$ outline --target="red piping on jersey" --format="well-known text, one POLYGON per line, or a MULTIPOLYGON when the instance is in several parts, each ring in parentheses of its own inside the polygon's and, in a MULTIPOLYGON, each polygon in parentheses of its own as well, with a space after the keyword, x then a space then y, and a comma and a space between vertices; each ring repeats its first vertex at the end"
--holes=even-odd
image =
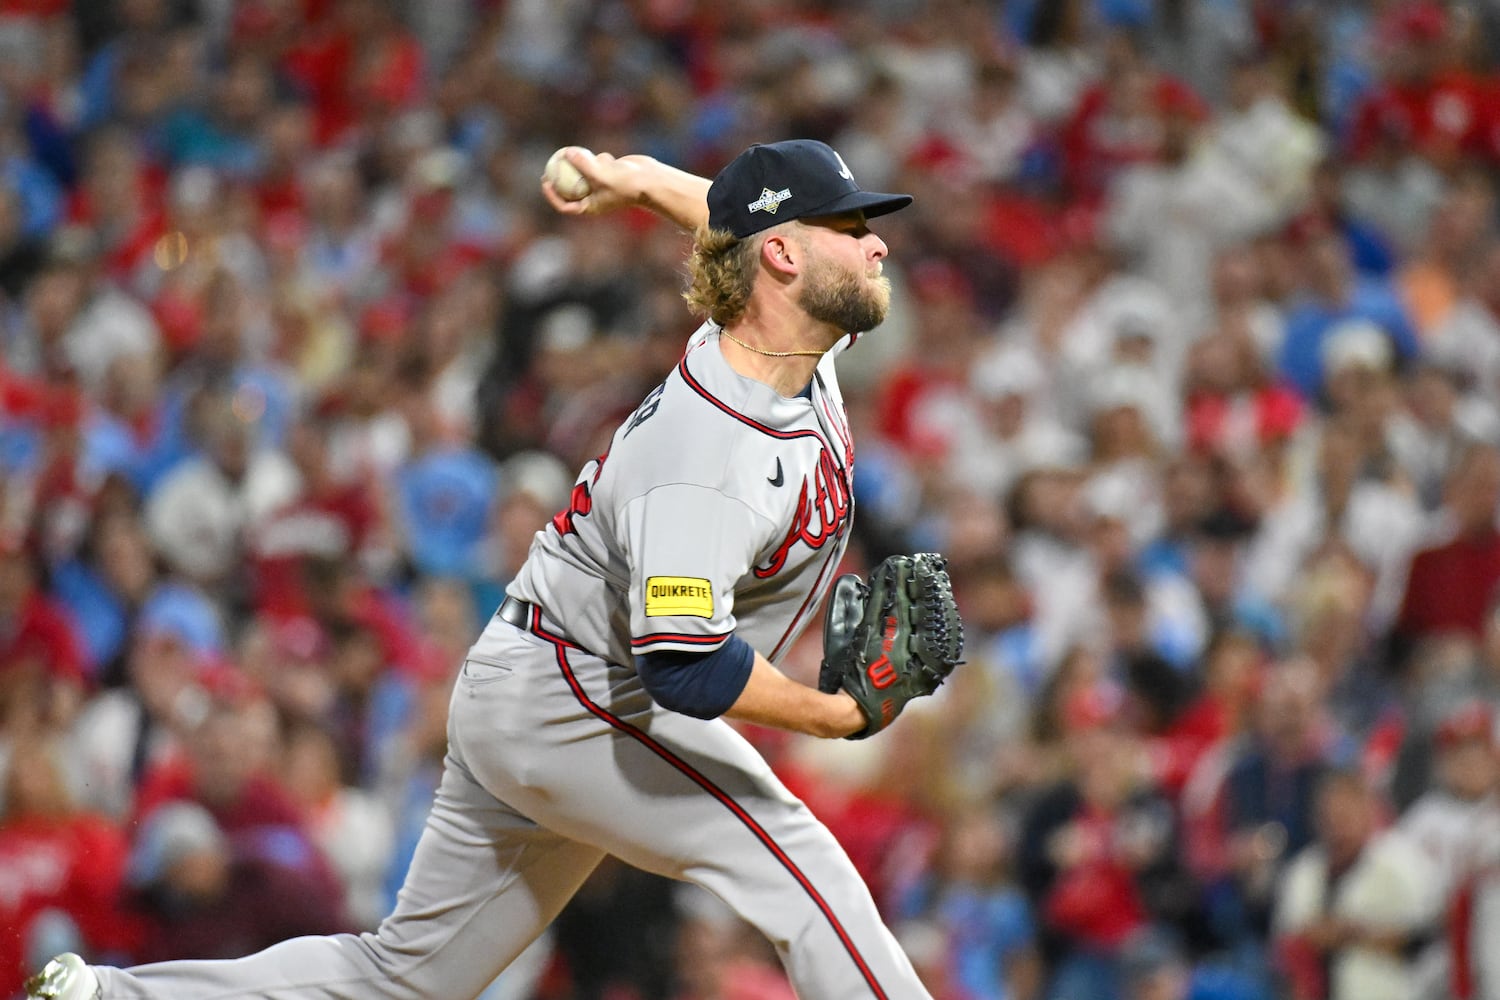
POLYGON ((678 364, 678 372, 692 390, 727 415, 766 435, 785 440, 806 437, 811 437, 828 447, 822 435, 812 429, 801 429, 790 431, 783 431, 767 426, 736 410, 712 394, 692 376, 688 369, 686 355, 678 364))
POLYGON ((631 646, 636 647, 657 642, 672 642, 699 645, 712 645, 719 644, 727 640, 729 633, 716 635, 688 634, 663 632, 653 633, 631 638, 631 646))
POLYGON ((852 467, 853 459, 853 448, 852 435, 848 428, 846 415, 842 420, 836 418, 828 403, 828 397, 826 391, 819 396, 818 403, 844 448, 846 457, 846 464, 852 467))
POLYGON ((568 648, 580 649, 565 639, 553 635, 542 626, 540 608, 533 605, 531 624, 532 633, 553 645, 560 670, 579 703, 592 714, 613 728, 633 738, 691 780, 732 812, 773 855, 801 886, 827 920, 878 1000, 890 1000, 831 907, 812 884, 810 880, 765 829, 731 795, 645 732, 612 714, 590 699, 574 673, 565 653, 568 648))
MULTIPOLYGON (((782 431, 769 427, 741 413, 709 392, 689 371, 686 353, 678 363, 678 372, 688 387, 712 405, 727 415, 766 435, 783 440, 809 436, 819 441, 827 454, 833 455, 831 444, 819 432, 809 429, 782 431)), ((818 593, 818 584, 829 566, 826 562, 813 587, 771 653, 772 657, 778 655, 781 646, 796 627, 799 619, 808 606, 808 602, 818 593)), ((853 449, 842 422, 834 419, 825 399, 820 405, 844 448, 846 466, 852 462, 853 449)), ((847 482, 848 472, 846 468, 837 470, 845 485, 845 490, 852 504, 852 489, 847 482)), ((847 526, 847 517, 842 523, 847 526)))
POLYGON ((835 556, 838 552, 830 552, 825 559, 825 563, 820 569, 813 586, 809 591, 802 604, 792 618, 787 628, 774 646, 769 657, 773 662, 782 651, 784 645, 797 628, 799 620, 811 604, 815 606, 814 599, 820 592, 820 588, 830 567, 836 564, 835 556))

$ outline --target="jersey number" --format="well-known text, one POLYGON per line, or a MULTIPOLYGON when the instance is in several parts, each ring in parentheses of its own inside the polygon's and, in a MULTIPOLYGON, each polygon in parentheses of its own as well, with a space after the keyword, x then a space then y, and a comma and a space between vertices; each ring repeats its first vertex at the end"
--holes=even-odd
POLYGON ((592 508, 591 488, 597 481, 602 472, 603 463, 608 458, 608 450, 595 459, 596 467, 592 476, 586 480, 582 479, 574 485, 570 494, 568 507, 558 512, 553 518, 551 523, 560 535, 566 536, 575 532, 574 518, 588 515, 592 508))
MULTIPOLYGON (((567 535, 575 532, 574 518, 588 515, 592 508, 591 488, 597 481, 602 471, 603 464, 608 455, 607 451, 595 460, 596 467, 592 476, 575 484, 571 492, 568 507, 555 515, 551 522, 560 535, 567 535)), ((631 416, 621 437, 626 436, 656 413, 665 387, 664 383, 651 390, 631 416)))
POLYGON ((665 388, 665 382, 650 391, 628 421, 623 437, 627 437, 635 429, 642 424, 657 412, 660 400, 665 388))

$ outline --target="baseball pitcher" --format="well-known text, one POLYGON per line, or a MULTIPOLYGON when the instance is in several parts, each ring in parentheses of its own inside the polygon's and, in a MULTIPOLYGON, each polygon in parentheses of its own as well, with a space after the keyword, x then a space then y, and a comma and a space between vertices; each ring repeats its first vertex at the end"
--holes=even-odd
POLYGON ((838 842, 782 784, 726 717, 824 737, 868 738, 890 724, 910 699, 933 692, 959 659, 962 635, 943 561, 935 555, 890 558, 864 580, 834 577, 852 522, 854 450, 834 371, 834 356, 883 319, 890 291, 880 269, 888 248, 867 223, 910 203, 910 196, 863 191, 837 153, 822 143, 798 140, 750 147, 709 182, 648 159, 568 150, 565 159, 582 177, 565 200, 549 178, 543 191, 558 211, 578 216, 642 204, 696 233, 687 299, 705 318, 676 367, 617 429, 606 452, 583 468, 567 505, 534 540, 528 559, 462 665, 451 699, 446 772, 395 911, 373 934, 292 940, 240 961, 181 961, 126 970, 87 966, 77 955, 60 956, 32 983, 30 996, 57 1000, 227 998, 465 998, 475 996, 553 919, 604 855, 710 889, 775 943, 799 995, 809 1000, 907 1000, 928 997, 838 842), (775 667, 832 589, 823 672, 816 690, 790 679, 775 667))

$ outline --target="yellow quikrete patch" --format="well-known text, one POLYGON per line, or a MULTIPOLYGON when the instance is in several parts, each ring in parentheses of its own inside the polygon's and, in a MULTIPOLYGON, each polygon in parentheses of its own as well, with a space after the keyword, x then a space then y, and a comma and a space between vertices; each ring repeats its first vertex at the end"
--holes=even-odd
POLYGON ((667 576, 654 576, 648 578, 645 585, 645 614, 649 617, 672 616, 693 616, 705 618, 713 618, 713 590, 707 579, 667 576))

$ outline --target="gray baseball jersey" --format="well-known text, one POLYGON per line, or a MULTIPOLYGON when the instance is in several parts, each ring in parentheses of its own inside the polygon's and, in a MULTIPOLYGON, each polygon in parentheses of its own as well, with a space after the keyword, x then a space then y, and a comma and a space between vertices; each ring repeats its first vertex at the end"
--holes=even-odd
POLYGON ((606 454, 587 466, 574 487, 571 502, 534 541, 529 559, 507 592, 547 608, 567 609, 566 632, 579 645, 617 663, 630 664, 636 654, 663 649, 711 651, 734 632, 776 663, 815 614, 846 545, 853 505, 850 485, 853 449, 830 354, 820 362, 808 395, 788 400, 766 385, 735 372, 719 353, 717 328, 706 324, 695 333, 681 362, 618 429, 606 454))
POLYGON ((674 713, 654 704, 633 667, 636 653, 661 649, 711 651, 735 632, 771 659, 781 656, 810 621, 840 562, 850 524, 852 448, 830 357, 822 359, 808 395, 790 400, 732 370, 720 353, 717 327, 697 330, 681 363, 617 430, 607 454, 584 469, 568 505, 538 537, 509 595, 531 604, 523 625, 495 616, 469 651, 450 700, 449 751, 441 786, 393 913, 374 934, 295 939, 238 961, 177 961, 130 969, 97 968, 104 998, 394 1000, 473 998, 548 925, 606 852, 646 870, 697 883, 720 897, 774 943, 800 996, 812 1000, 920 1000, 929 996, 880 916, 862 880, 832 835, 777 779, 764 759, 727 723, 674 713))

